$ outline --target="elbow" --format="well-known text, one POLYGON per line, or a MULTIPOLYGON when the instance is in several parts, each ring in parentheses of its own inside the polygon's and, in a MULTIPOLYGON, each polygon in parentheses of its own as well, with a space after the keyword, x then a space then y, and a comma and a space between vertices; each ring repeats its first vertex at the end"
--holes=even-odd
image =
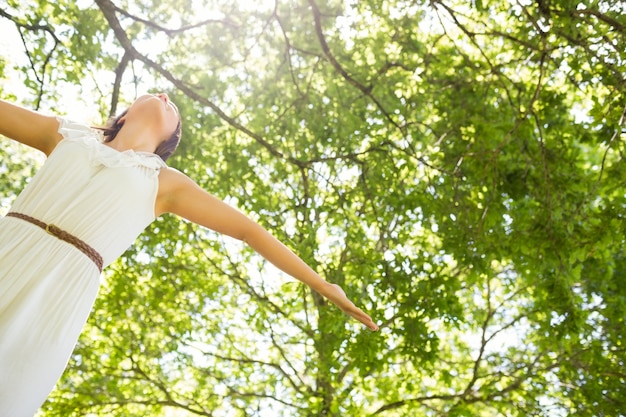
POLYGON ((251 221, 244 227, 243 227, 237 235, 233 237, 245 243, 249 246, 256 250, 258 250, 262 246, 263 238, 269 234, 263 227, 251 221))

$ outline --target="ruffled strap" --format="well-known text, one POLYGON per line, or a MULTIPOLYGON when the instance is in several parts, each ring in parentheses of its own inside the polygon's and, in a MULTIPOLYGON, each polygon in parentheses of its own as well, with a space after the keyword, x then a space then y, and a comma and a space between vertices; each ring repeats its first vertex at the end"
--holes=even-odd
POLYGON ((167 167, 166 163, 157 155, 153 153, 133 150, 119 151, 104 144, 102 132, 83 124, 59 117, 57 117, 59 124, 58 132, 62 135, 65 141, 74 142, 78 143, 85 147, 89 152, 92 159, 108 167, 122 167, 141 166, 158 171, 163 168, 167 167))
POLYGON ((84 136, 92 137, 102 142, 103 138, 102 133, 86 125, 60 117, 55 117, 59 123, 58 133, 62 135, 64 139, 71 139, 69 140, 86 137, 84 136))

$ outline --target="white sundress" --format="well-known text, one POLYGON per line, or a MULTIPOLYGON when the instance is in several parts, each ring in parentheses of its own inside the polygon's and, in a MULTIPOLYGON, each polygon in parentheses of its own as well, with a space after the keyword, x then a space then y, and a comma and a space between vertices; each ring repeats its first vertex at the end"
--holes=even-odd
MULTIPOLYGON (((63 372, 91 309, 99 287, 100 273, 92 260, 72 245, 61 240, 35 225, 15 217, 0 218, 0 417, 32 417, 44 401, 63 372)), ((154 219, 154 206, 158 188, 158 173, 166 165, 157 155, 145 152, 126 151, 120 152, 102 144, 100 133, 86 126, 59 118, 59 132, 63 137, 40 170, 17 198, 10 211, 25 214, 49 224, 53 224, 84 241, 99 252, 106 266, 122 254, 154 219)))

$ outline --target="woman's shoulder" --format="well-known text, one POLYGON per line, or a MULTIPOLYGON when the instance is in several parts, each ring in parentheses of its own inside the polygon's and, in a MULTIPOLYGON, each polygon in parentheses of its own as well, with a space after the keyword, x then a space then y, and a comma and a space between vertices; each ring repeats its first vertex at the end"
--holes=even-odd
POLYGON ((164 169, 161 169, 159 175, 159 181, 162 185, 167 187, 176 186, 177 184, 193 182, 189 177, 177 169, 169 166, 165 166, 164 169))
POLYGON ((177 169, 167 166, 160 170, 158 177, 161 194, 166 195, 174 194, 177 192, 187 189, 198 189, 200 188, 197 183, 185 174, 177 169))

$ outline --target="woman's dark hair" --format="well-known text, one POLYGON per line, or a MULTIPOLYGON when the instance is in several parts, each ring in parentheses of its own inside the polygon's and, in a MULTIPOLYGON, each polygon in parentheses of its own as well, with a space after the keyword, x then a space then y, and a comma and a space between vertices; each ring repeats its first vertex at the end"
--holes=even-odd
MULTIPOLYGON (((182 132, 182 122, 180 116, 174 133, 170 137, 159 144, 154 153, 158 155, 165 162, 175 151, 180 141, 182 132)), ((113 141, 121 129, 123 125, 119 123, 120 119, 127 114, 128 110, 125 110, 116 117, 109 119, 105 127, 99 128, 103 133, 105 143, 113 141)))

